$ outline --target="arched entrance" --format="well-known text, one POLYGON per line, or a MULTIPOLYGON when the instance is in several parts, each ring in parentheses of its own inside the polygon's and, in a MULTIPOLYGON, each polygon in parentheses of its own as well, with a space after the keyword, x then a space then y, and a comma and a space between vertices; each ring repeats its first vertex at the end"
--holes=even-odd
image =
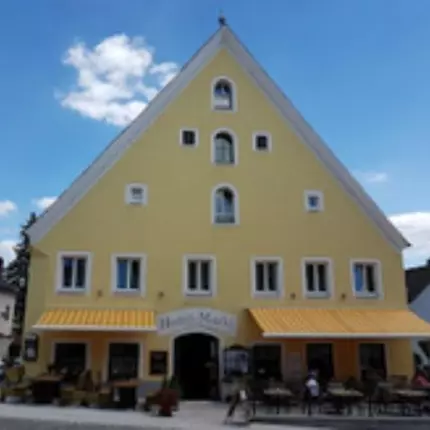
POLYGON ((189 400, 199 400, 216 399, 219 395, 219 339, 212 335, 203 333, 192 333, 178 336, 174 340, 174 373, 181 389, 182 398, 189 400))

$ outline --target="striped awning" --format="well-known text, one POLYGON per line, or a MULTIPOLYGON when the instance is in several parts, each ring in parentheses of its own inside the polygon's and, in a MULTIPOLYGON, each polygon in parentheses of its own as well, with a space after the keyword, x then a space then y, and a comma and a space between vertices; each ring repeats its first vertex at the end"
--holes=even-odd
POLYGON ((261 329, 263 337, 270 338, 397 338, 430 337, 430 324, 420 318, 411 311, 406 309, 360 309, 350 308, 344 309, 298 308, 253 308, 248 310, 257 325, 261 329))
POLYGON ((143 332, 156 331, 155 316, 153 310, 137 310, 123 309, 119 310, 105 309, 83 309, 58 308, 45 311, 33 327, 34 330, 59 331, 112 331, 143 332))

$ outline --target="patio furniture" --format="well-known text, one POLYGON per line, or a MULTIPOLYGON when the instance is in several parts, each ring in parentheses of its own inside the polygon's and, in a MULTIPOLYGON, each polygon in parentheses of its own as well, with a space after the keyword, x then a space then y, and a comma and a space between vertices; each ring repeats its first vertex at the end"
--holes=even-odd
POLYGON ((5 378, 3 382, 1 388, 1 392, 0 399, 3 403, 8 397, 13 397, 18 398, 22 401, 28 400, 30 385, 29 381, 24 381, 25 374, 25 370, 24 366, 14 366, 6 369, 5 374, 5 378))
POLYGON ((273 388, 267 388, 263 390, 263 395, 265 399, 265 402, 269 407, 272 406, 275 408, 276 414, 279 414, 282 406, 286 407, 288 409, 290 405, 290 401, 293 397, 291 390, 281 387, 275 387, 273 388))
POLYGON ((329 388, 327 392, 327 398, 333 403, 336 413, 341 414, 346 410, 348 414, 352 415, 352 406, 356 403, 363 399, 364 395, 359 391, 355 389, 339 387, 337 388, 329 388))
POLYGON ((135 379, 131 380, 115 381, 111 384, 113 392, 113 400, 117 408, 122 409, 135 409, 137 404, 137 389, 139 385, 139 381, 135 379))
POLYGON ((56 399, 61 399, 61 384, 63 377, 62 375, 45 374, 37 377, 33 379, 31 386, 31 390, 34 402, 38 404, 50 404, 56 399))

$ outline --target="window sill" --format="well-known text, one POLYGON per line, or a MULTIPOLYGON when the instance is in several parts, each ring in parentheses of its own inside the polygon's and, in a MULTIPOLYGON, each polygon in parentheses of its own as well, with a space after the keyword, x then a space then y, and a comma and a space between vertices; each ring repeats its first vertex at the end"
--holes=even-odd
POLYGON ((235 227, 239 225, 239 223, 235 222, 217 222, 216 219, 213 223, 214 226, 221 227, 235 227))
POLYGON ((306 298, 311 299, 327 299, 331 298, 331 294, 329 293, 311 293, 307 292, 305 295, 306 298))
POLYGON ((281 296, 280 292, 260 292, 255 291, 253 292, 253 296, 254 298, 271 299, 279 299, 281 296))
POLYGON ((70 294, 74 295, 85 294, 89 292, 89 288, 77 289, 69 288, 71 289, 59 287, 57 287, 56 292, 58 294, 70 294))
POLYGON ((354 293, 354 296, 359 299, 378 299, 381 297, 380 294, 376 293, 354 293))
POLYGON ((190 297, 203 298, 212 297, 215 295, 211 292, 195 292, 187 291, 184 293, 185 297, 190 297))
POLYGON ((113 294, 117 295, 134 296, 139 296, 143 295, 141 290, 130 290, 124 289, 126 290, 118 289, 114 289, 113 292, 113 294))

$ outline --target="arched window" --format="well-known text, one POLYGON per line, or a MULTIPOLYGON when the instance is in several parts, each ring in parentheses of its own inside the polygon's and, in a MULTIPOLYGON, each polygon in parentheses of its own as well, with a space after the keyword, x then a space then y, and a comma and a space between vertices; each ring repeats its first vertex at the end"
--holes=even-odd
POLYGON ((234 190, 227 186, 221 186, 216 189, 214 195, 213 209, 214 213, 214 222, 217 224, 233 224, 237 223, 237 201, 236 194, 234 190))
POLYGON ((217 164, 236 164, 235 155, 235 143, 232 135, 226 132, 220 132, 215 134, 213 143, 214 147, 214 162, 217 164))
POLYGON ((234 97, 235 97, 233 85, 230 81, 225 78, 219 78, 214 84, 212 90, 213 91, 212 98, 213 104, 213 108, 217 110, 234 110, 234 97))

